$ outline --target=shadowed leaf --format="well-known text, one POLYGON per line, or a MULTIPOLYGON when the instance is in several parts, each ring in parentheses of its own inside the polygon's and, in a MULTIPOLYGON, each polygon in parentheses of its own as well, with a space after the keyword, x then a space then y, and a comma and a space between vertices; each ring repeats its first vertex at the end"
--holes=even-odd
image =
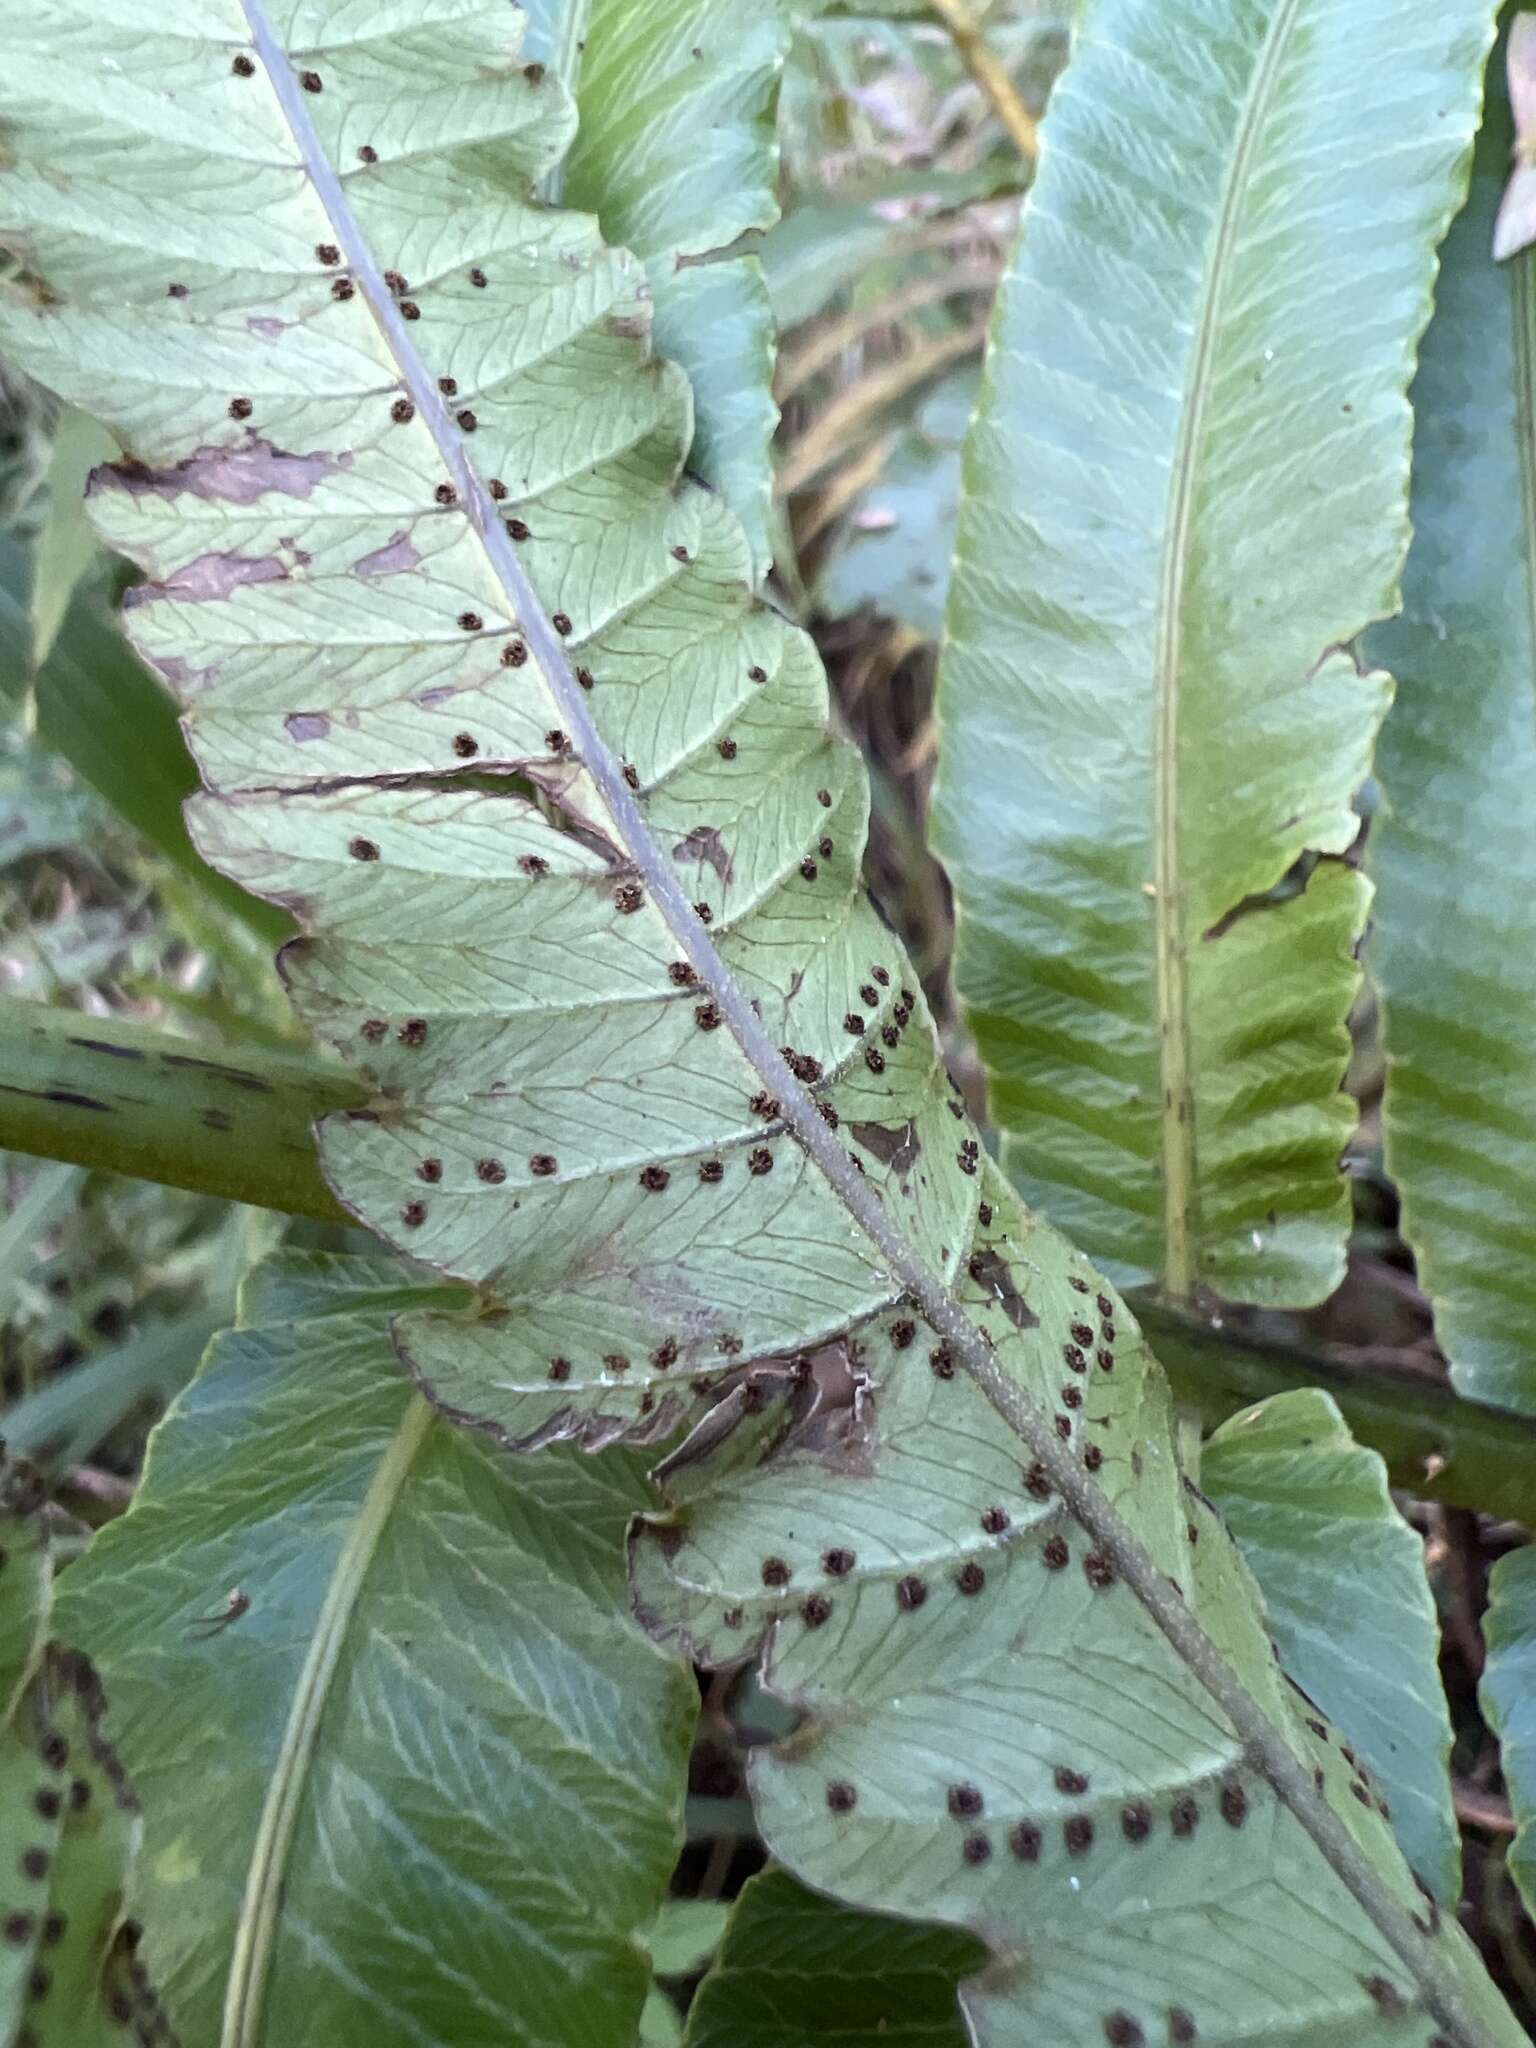
POLYGON ((1536 1415, 1530 1332, 1536 1305, 1536 1054, 1529 1025, 1536 1000, 1536 851, 1528 823, 1536 771, 1536 659, 1531 608, 1536 579, 1536 456, 1530 426, 1536 387, 1536 259, 1528 253, 1496 266, 1487 246, 1512 137, 1497 54, 1470 197, 1446 244, 1435 310, 1415 387, 1414 543, 1405 572, 1404 615, 1371 636, 1371 651, 1399 677, 1399 699, 1382 735, 1379 762, 1387 802, 1373 832, 1371 865, 1382 892, 1369 961, 1382 990, 1389 1065, 1385 1108, 1386 1162, 1402 1194, 1403 1224, 1460 1392, 1536 1415))

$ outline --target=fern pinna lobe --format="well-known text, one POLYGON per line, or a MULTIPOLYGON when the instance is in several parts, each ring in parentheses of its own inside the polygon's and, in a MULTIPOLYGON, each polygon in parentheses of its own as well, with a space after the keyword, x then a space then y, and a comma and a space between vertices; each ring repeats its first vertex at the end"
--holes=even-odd
POLYGON ((398 1347, 435 1398, 517 1443, 695 1431, 665 1472, 676 1513, 637 1534, 635 1575, 654 1621, 724 1655, 762 1633, 776 1682, 809 1707, 801 1735, 755 1768, 767 1837, 787 1863, 849 1899, 968 1922, 1013 1958, 970 2002, 987 2039, 1048 2022, 1059 2040, 1237 2039, 1253 2020, 1310 2014, 1305 2040, 1503 2037, 1457 1933, 1425 1917, 1371 1796, 1272 1669, 1252 1593, 1219 1527, 1182 1486, 1162 1387, 1121 1303, 984 1168, 900 951, 860 893, 863 775, 827 731, 825 684, 810 644, 754 599, 735 521, 681 474, 690 435, 686 384, 650 354, 636 267, 528 196, 569 135, 557 82, 514 65, 502 15, 443 5, 399 31, 354 11, 298 6, 286 47, 255 0, 207 14, 180 1, 126 27, 105 9, 52 7, 28 30, 8 95, 21 144, 3 213, 48 289, 4 312, 6 343, 52 384, 109 419, 133 461, 94 492, 101 529, 152 576, 132 611, 136 642, 179 692, 207 787, 195 827, 217 866, 304 917, 284 965, 299 1008, 373 1080, 369 1109, 322 1128, 325 1168, 349 1209, 393 1243, 482 1289, 475 1313, 402 1316, 398 1347), (71 141, 60 23, 115 67, 71 141), (842 1422, 805 1411, 799 1359, 839 1361, 851 1390, 842 1422), (1178 1882, 1153 1904, 1133 1851, 1156 1834, 1177 1845, 1178 1882), (1240 1882, 1252 1911, 1222 1920, 1240 1882))

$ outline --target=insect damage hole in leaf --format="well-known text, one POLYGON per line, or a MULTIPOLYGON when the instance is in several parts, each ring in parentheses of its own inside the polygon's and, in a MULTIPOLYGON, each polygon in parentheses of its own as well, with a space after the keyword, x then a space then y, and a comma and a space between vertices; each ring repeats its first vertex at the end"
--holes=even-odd
MULTIPOLYGON (((985 1860, 907 1818, 908 1786, 864 1770, 864 1722, 888 1771, 919 1761, 873 1657, 961 1660, 965 1743, 985 1762, 986 1696, 1011 1674, 1018 1624, 1083 1649, 1052 1709, 1123 1731, 1090 1653, 1130 1654, 1179 1731, 1157 1758, 1135 1747, 1117 1788, 1093 1758, 1093 1798, 1154 1788, 1170 1814, 1239 1763, 1270 1781, 1265 1808, 1334 1930, 1325 2003, 1344 2022, 1384 1971, 1401 1975, 1469 2048, 1480 1991, 1463 1956, 1422 1953, 1389 1837, 1344 1814, 1345 1791, 1315 1788, 1236 1562, 1217 1539, 1190 1550, 1162 1387, 1128 1330, 1080 1411, 1056 1416, 1072 1254, 1019 1210, 967 1136, 957 1142, 930 1019, 913 992, 866 1001, 867 963, 892 949, 857 885, 867 794, 856 764, 828 735, 824 677, 807 643, 753 598, 742 535, 722 506, 681 481, 688 391, 644 346, 638 273, 583 225, 507 194, 546 170, 570 132, 560 95, 511 93, 503 16, 464 17, 441 50, 410 34, 369 49, 413 88, 380 97, 350 45, 304 51, 323 92, 296 71, 258 0, 244 6, 267 91, 230 87, 222 50, 178 100, 213 148, 236 90, 259 147, 241 159, 284 289, 278 377, 249 379, 251 419, 232 422, 213 309, 248 323, 253 285, 232 236, 196 291, 170 300, 155 245, 177 216, 183 158, 148 129, 125 142, 146 192, 126 247, 112 242, 112 292, 174 343, 195 396, 142 381, 106 388, 80 340, 102 285, 52 191, 25 183, 30 245, 55 294, 47 310, 6 308, 6 344, 72 395, 106 412, 143 467, 101 480, 94 501, 104 532, 152 576, 133 615, 140 647, 180 686, 209 792, 196 813, 204 849, 237 880, 300 909, 308 930, 283 967, 305 1017, 363 1065, 391 1114, 324 1127, 326 1171, 360 1220, 483 1291, 473 1312, 401 1316, 399 1350, 442 1406, 518 1444, 662 1437, 696 1420, 669 1478, 755 1559, 728 1604, 771 1624, 770 1669, 790 1690, 858 1695, 843 1737, 814 1722, 816 1797, 791 1752, 756 1767, 766 1833, 789 1861, 846 1896, 979 1921, 985 1860), (963 1530, 926 1557, 901 1500, 880 1505, 888 1531, 841 1528, 861 1474, 812 1458, 818 1514, 790 1533, 746 1483, 796 1466, 748 1455, 784 1418, 718 1385, 723 1333, 758 1367, 840 1347, 855 1387, 847 1455, 907 1484, 890 1429, 908 1401, 915 1442, 986 1445, 985 1491, 964 1502, 963 1530), (293 539, 293 569, 195 606, 171 594, 178 570, 276 516, 293 539), (571 826, 557 833, 540 804, 429 784, 461 729, 523 763, 571 826), (970 1270, 981 1191, 1033 1270, 1028 1328, 970 1270), (921 1166, 851 1160, 822 1110, 851 1125, 912 1126, 921 1166), (897 1370, 874 1321, 903 1305, 960 1371, 897 1370), (452 165, 454 265, 432 261, 446 207, 415 137, 430 113, 452 165), (317 657, 305 688, 331 724, 294 755, 293 646, 317 657), (822 1551, 856 1554, 829 1618, 805 1615, 822 1551), (714 740, 726 726, 765 763, 748 789, 721 775, 714 740), (790 1635, 760 1574, 765 1553, 786 1565, 802 1607, 790 1635), (420 561, 384 579, 353 572, 404 531, 420 561), (534 363, 515 309, 536 281, 551 297, 534 363), (356 291, 339 302, 313 262, 318 243, 335 244, 356 291), (540 371, 556 335, 567 392, 557 436, 540 371), (486 477, 538 512, 515 546, 486 477), (793 1143, 767 1147, 747 1104, 771 1096, 793 1143), (249 437, 313 466, 298 493, 249 437), (530 673, 508 689, 498 650, 515 627, 530 673), (963 1542, 986 1545, 985 1590, 962 1588, 963 1542), (352 136, 365 118, 376 160, 354 177, 352 136), (413 1193, 424 1155, 443 1165, 430 1204, 413 1193), (1113 1565, 1113 1585, 1067 1566, 1092 1555, 1113 1565), (829 1836, 828 1782, 854 1793, 829 1836), (467 145, 498 137, 494 181, 467 145), (486 354, 480 307, 496 306, 498 352, 486 354), (670 1383, 651 1361, 666 1340, 680 1347, 670 1383), (340 855, 352 838, 388 851, 378 862, 340 855), (711 1491, 717 1459, 741 1461, 732 1485, 711 1491), (993 1536, 981 1518, 1006 1501, 1010 1530, 993 1536), (1050 1499, 1036 1503, 1021 1474, 1039 1467, 1050 1499), (1106 1456, 1095 1485, 1079 1427, 1106 1456)), ((1020 1752, 986 1802, 1030 1835, 1041 1880, 1105 1855, 1105 1829, 1020 1752)), ((1168 1983, 1194 2009, 1209 1943, 1203 1912, 1248 1866, 1219 1860, 1206 1827, 1188 1866, 1200 1896, 1161 1943, 1168 1983)), ((1005 2032, 1059 1996, 1050 1974, 977 1996, 1005 2032)), ((636 1565, 659 1623, 698 1630, 691 1586, 669 1587, 641 1542, 636 1565)), ((160 52, 97 23, 134 92, 160 52)), ((1111 1915, 1084 1934, 1110 1964, 1119 1932, 1111 1915)), ((28 61, 65 88, 40 25, 28 61)), ((1017 1896, 996 1928, 1005 1945, 1031 1905, 1017 1896)))

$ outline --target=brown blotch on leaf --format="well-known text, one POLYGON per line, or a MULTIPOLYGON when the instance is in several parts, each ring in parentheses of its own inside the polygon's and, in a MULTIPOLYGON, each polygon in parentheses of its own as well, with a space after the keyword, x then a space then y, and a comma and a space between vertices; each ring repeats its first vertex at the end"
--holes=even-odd
POLYGON ((484 623, 482 616, 475 612, 467 610, 457 616, 457 624, 463 631, 476 632, 482 630, 484 623))
POLYGON ((639 884, 634 882, 623 883, 615 892, 613 899, 616 908, 623 914, 629 915, 637 912, 642 908, 644 900, 643 892, 639 884))
POLYGON ((322 243, 315 246, 315 256, 322 266, 333 267, 341 262, 341 252, 334 243, 322 243))
POLYGON ((360 1027, 361 1034, 368 1043, 380 1043, 387 1033, 387 1023, 381 1019, 371 1018, 365 1020, 360 1027))
POLYGON ((14 1911, 6 1915, 3 1924, 4 1939, 10 1944, 20 1946, 31 1942, 36 1926, 36 1918, 32 1913, 24 1911, 14 1911))
POLYGON ((586 690, 591 690, 594 686, 594 677, 592 671, 585 667, 577 667, 575 671, 576 678, 580 686, 586 690))
POLYGON ((808 855, 799 863, 799 872, 802 878, 808 881, 813 881, 817 879, 820 870, 815 860, 808 855))
POLYGON ((528 1163, 530 1173, 536 1177, 552 1177, 558 1170, 558 1162, 555 1156, 544 1152, 530 1156, 528 1163))
POLYGON ((413 1201, 404 1205, 400 1212, 400 1221, 408 1227, 418 1227, 425 1221, 427 1213, 426 1205, 419 1201, 413 1201))
POLYGON ((694 913, 706 927, 711 924, 713 919, 713 912, 711 907, 706 901, 696 901, 693 905, 694 913))
POLYGON ((823 1625, 830 1617, 832 1610, 831 1603, 823 1594, 813 1593, 802 1602, 799 1610, 802 1619, 807 1628, 817 1628, 823 1625))
POLYGON ((398 424, 409 423, 415 416, 414 404, 408 399, 403 398, 395 400, 391 407, 391 419, 398 424))
POLYGON ((1030 1821, 1020 1821, 1010 1832, 1008 1838, 1010 1848, 1015 1857, 1024 1862, 1034 1863, 1039 1860, 1043 1839, 1041 1829, 1030 1821))
POLYGON ((464 433, 471 433, 477 430, 478 422, 477 417, 471 409, 465 408, 456 412, 455 417, 457 424, 464 433))
POLYGON ((428 1184, 436 1184, 442 1182, 443 1166, 441 1159, 434 1157, 427 1157, 418 1162, 415 1170, 417 1178, 428 1184))
POLYGON ((503 649, 500 658, 501 665, 514 668, 522 667, 527 660, 527 647, 521 639, 514 638, 503 649))
POLYGON ((718 1159, 711 1159, 701 1162, 698 1172, 699 1180, 706 1184, 717 1184, 722 1181, 724 1172, 723 1162, 718 1159))
POLYGON ((418 1048, 426 1042, 428 1035, 428 1026, 425 1019, 418 1017, 405 1019, 397 1033, 398 1042, 413 1049, 418 1048))
POLYGON ((1121 1826, 1124 1837, 1132 1843, 1141 1843, 1149 1837, 1152 1829, 1152 1816, 1148 1807, 1140 1802, 1133 1802, 1123 1807, 1121 1813, 1121 1826))
POLYGON ((1059 1535, 1054 1535, 1045 1542, 1042 1551, 1042 1560, 1046 1568, 1053 1571, 1064 1569, 1070 1561, 1069 1547, 1065 1539, 1059 1535))
POLYGON ((1054 1773, 1054 1781, 1057 1789, 1064 1794, 1072 1796, 1081 1796, 1087 1793, 1090 1782, 1088 1776, 1065 1766, 1058 1766, 1054 1773))
POLYGON ((630 1367, 630 1360, 626 1354, 616 1353, 603 1354, 602 1363, 607 1370, 617 1375, 626 1374, 630 1367))
POLYGON ((903 1350, 909 1347, 914 1340, 916 1333, 916 1324, 912 1319, 900 1318, 892 1325, 889 1332, 890 1340, 894 1349, 903 1350))
POLYGON ((230 400, 228 407, 229 416, 236 420, 244 420, 251 417, 253 410, 253 403, 248 397, 235 397, 230 400))
POLYGON ((1198 1805, 1192 1797, 1186 1796, 1176 1801, 1170 1810, 1170 1826, 1175 1837, 1186 1839, 1194 1834, 1200 1818, 1198 1805))
POLYGON ((1168 2009, 1168 2029, 1170 2041, 1177 2044, 1193 2043, 1197 2038, 1197 2028, 1193 2018, 1185 2008, 1175 2006, 1168 2009))
POLYGON ((955 1376, 956 1366, 952 1350, 947 1344, 942 1343, 930 1351, 930 1366, 935 1376, 943 1381, 951 1379, 955 1376))
POLYGON ((519 517, 514 516, 508 518, 505 523, 506 531, 511 538, 518 542, 526 541, 530 536, 530 530, 527 524, 519 517))
POLYGON ((551 622, 556 632, 563 637, 569 637, 573 630, 573 623, 569 616, 560 610, 551 614, 551 622))
POLYGON ((306 92, 317 95, 323 91, 323 82, 319 73, 313 70, 306 70, 300 74, 300 82, 306 92))
POLYGON ((1374 1975, 1360 1979, 1362 1986, 1384 2017, 1399 2018, 1405 2015, 1408 2009, 1407 2002, 1400 1990, 1388 1979, 1381 1975, 1374 1975))
POLYGON ((442 483, 435 487, 434 495, 435 501, 440 505, 447 507, 454 505, 457 501, 457 494, 456 489, 451 483, 442 483))
POLYGON ((967 1835, 961 1850, 966 1863, 973 1866, 978 1866, 990 1860, 992 1849, 990 1839, 983 1833, 977 1832, 967 1835))
POLYGON ((1072 1815, 1063 1824, 1063 1842, 1070 1856, 1084 1855, 1092 1846, 1094 1838, 1094 1823, 1087 1815, 1072 1815))
POLYGON ((916 1575, 907 1575, 897 1582, 895 1591, 898 1608, 904 1612, 914 1612, 926 1602, 928 1589, 924 1581, 916 1575))
POLYGON ((373 146, 366 144, 360 146, 357 152, 358 159, 365 164, 372 165, 378 162, 378 152, 373 146))
POLYGON ((568 1380, 572 1368, 569 1360, 563 1356, 558 1356, 550 1360, 547 1376, 551 1382, 560 1383, 568 1380))
POLYGON ((478 1178, 483 1182, 493 1185, 501 1184, 506 1178, 506 1168, 499 1159, 488 1157, 477 1160, 475 1170, 478 1178))
POLYGON ((883 1053, 876 1047, 867 1043, 864 1048, 863 1055, 866 1066, 873 1073, 878 1075, 884 1072, 886 1063, 883 1053))
POLYGON ((973 1596, 982 1592, 986 1582, 986 1575, 982 1566, 974 1561, 967 1561, 955 1575, 955 1583, 958 1590, 962 1595, 973 1596))
POLYGON ((239 77, 248 78, 254 75, 256 67, 254 62, 249 56, 242 53, 235 56, 232 60, 230 68, 233 74, 239 77))
POLYGON ((549 872, 549 863, 542 857, 535 854, 526 854, 519 857, 518 865, 521 871, 533 879, 539 879, 549 872))
POLYGON ((570 751, 571 743, 567 734, 561 728, 550 728, 544 736, 544 744, 551 754, 563 757, 570 751))
POLYGON ((792 1574, 789 1565, 782 1559, 776 1556, 771 1556, 763 1560, 760 1573, 763 1584, 770 1588, 777 1589, 786 1586, 789 1582, 792 1574))
POLYGON ((830 1811, 840 1814, 846 1814, 854 1809, 857 1795, 852 1785, 843 1780, 832 1780, 827 1783, 825 1790, 826 1803, 830 1811))
POLYGON ((476 756, 479 751, 479 744, 472 735, 466 732, 460 732, 453 737, 453 751, 457 757, 467 759, 476 756))
POLYGON ((980 1524, 984 1532, 991 1535, 1000 1535, 1006 1532, 1010 1526, 1010 1518, 1006 1510, 998 1505, 992 1505, 983 1510, 980 1519, 980 1524))
POLYGON ((1101 1468, 1103 1461, 1103 1452, 1099 1445, 1089 1444, 1084 1447, 1082 1454, 1083 1464, 1088 1471, 1095 1472, 1101 1468))
POLYGON ((349 841, 348 850, 351 857, 362 862, 370 862, 377 861, 381 855, 377 843, 362 837, 355 837, 349 841))
POLYGON ((983 1797, 979 1789, 972 1783, 958 1783, 948 1789, 947 1799, 948 1811, 953 1816, 962 1818, 979 1816, 983 1810, 983 1797))
POLYGON ((727 761, 733 760, 737 755, 738 750, 737 741, 726 735, 716 742, 716 749, 721 758, 727 761))
POLYGON ((1220 1810, 1223 1818, 1232 1828, 1240 1828, 1247 1818, 1249 1807, 1248 1795, 1242 1784, 1234 1781, 1223 1785, 1220 1795, 1220 1810))
POLYGON ((484 289, 489 281, 482 267, 476 266, 471 268, 468 274, 471 285, 478 289, 484 289))
POLYGON ((1070 1410, 1080 1410, 1083 1405, 1083 1394, 1081 1388, 1069 1383, 1060 1390, 1060 1395, 1064 1407, 1070 1410))
POLYGON ((770 1121, 777 1119, 781 1113, 781 1104, 779 1098, 770 1095, 765 1091, 759 1091, 751 1100, 749 1106, 752 1113, 760 1118, 770 1121))
POLYGON ((697 978, 694 968, 687 961, 674 961, 669 964, 668 971, 669 979, 676 985, 680 987, 692 986, 697 978))
POLYGON ((1140 2048, 1145 2039, 1142 2027, 1132 2016, 1123 2011, 1117 2011, 1105 2016, 1102 2024, 1105 2037, 1111 2048, 1140 2048))
POLYGON ((759 665, 754 665, 748 667, 747 674, 750 681, 760 684, 767 680, 767 671, 759 665))
POLYGON ((665 1190, 670 1182, 670 1173, 661 1165, 653 1163, 643 1168, 639 1176, 639 1183, 642 1188, 651 1192, 660 1192, 665 1190))
POLYGON ((748 1162, 749 1172, 755 1176, 763 1176, 772 1170, 773 1156, 768 1147, 754 1147, 749 1155, 748 1162))
POLYGON ((625 761, 622 765, 623 779, 630 789, 637 790, 639 786, 639 777, 637 768, 631 763, 625 761))
POLYGON ((832 1547, 823 1553, 821 1561, 823 1568, 833 1577, 845 1577, 853 1570, 856 1560, 855 1555, 851 1550, 841 1547, 832 1547))

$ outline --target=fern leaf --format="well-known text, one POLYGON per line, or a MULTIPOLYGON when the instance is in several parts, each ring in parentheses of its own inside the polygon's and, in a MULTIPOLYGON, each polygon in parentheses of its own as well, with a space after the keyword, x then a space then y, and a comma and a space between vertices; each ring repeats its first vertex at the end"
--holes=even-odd
POLYGON ((173 0, 148 21, 52 2, 17 33, 4 89, 15 161, 0 203, 30 253, 34 298, 0 314, 0 334, 34 372, 105 417, 132 460, 98 479, 93 502, 103 533, 150 572, 132 616, 136 644, 181 693, 206 786, 195 829, 214 864, 302 919, 282 964, 299 1007, 372 1081, 371 1101, 321 1131, 327 1174, 360 1221, 480 1290, 471 1312, 402 1314, 396 1342, 437 1400, 519 1444, 693 1431, 665 1468, 675 1514, 637 1537, 635 1573, 656 1624, 733 1655, 760 1638, 773 1681, 808 1706, 804 1728, 754 1767, 766 1837, 792 1869, 843 1898, 975 1926, 998 1960, 969 1996, 983 2039, 1236 2041, 1260 2022, 1305 2043, 1516 2040, 1463 1937, 1421 1903, 1382 1816, 1274 1668, 1255 1596, 1215 1518, 1185 1496, 1162 1385, 1122 1305, 983 1165, 899 949, 858 887, 867 792, 856 758, 828 734, 825 683, 811 647, 751 594, 749 550, 720 502, 680 477, 691 426, 686 382, 651 354, 638 265, 529 196, 569 135, 569 110, 551 76, 516 68, 504 14, 435 8, 428 24, 299 5, 284 48, 260 0, 217 18, 173 0), (1154 1898, 1139 1851, 1155 1829, 1178 1857, 1154 1898))
POLYGON ((940 697, 945 739, 934 835, 957 880, 959 984, 986 1060, 1010 1177, 1119 1279, 1269 1302, 1316 1302, 1341 1278, 1350 1202, 1338 1165, 1354 1116, 1341 1091, 1370 887, 1346 855, 1360 830, 1354 803, 1391 690, 1385 674, 1358 672, 1345 644, 1392 608, 1407 535, 1408 379, 1430 302, 1434 252, 1463 178, 1491 19, 1482 3, 1428 11, 1391 0, 1182 0, 1172 9, 1103 0, 1054 105, 1050 141, 995 317, 988 375, 970 441, 940 697))
POLYGON ((1384 1121, 1388 1166, 1403 1195, 1403 1222, 1458 1390, 1473 1398, 1536 1415, 1536 1382, 1528 1336, 1536 1273, 1527 1223, 1536 1194, 1536 1063, 1529 1046, 1536 983, 1535 859, 1525 818, 1536 757, 1531 718, 1536 652, 1531 619, 1536 539, 1536 464, 1530 424, 1536 393, 1536 261, 1529 249, 1498 265, 1489 250, 1514 140, 1502 46, 1490 70, 1489 112, 1480 136, 1469 202, 1448 236, 1436 307, 1416 385, 1415 542, 1405 569, 1405 613, 1372 636, 1371 650, 1400 676, 1400 693, 1379 750, 1385 805, 1370 850, 1382 897, 1369 961, 1382 989, 1389 1068, 1384 1121))

